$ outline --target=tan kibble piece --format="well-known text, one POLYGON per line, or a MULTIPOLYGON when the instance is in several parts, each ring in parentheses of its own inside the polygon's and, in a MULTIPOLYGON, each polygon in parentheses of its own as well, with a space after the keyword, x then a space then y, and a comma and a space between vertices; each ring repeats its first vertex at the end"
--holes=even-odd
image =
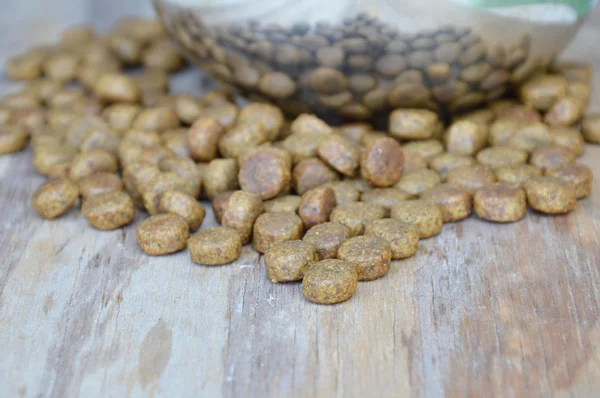
POLYGON ((541 114, 536 110, 529 106, 521 104, 513 104, 508 106, 502 107, 497 109, 496 116, 497 120, 510 120, 518 122, 531 123, 540 122, 542 118, 541 114))
POLYGON ((232 103, 228 102, 224 102, 220 103, 216 103, 204 109, 200 117, 213 119, 217 121, 224 128, 228 128, 234 125, 238 115, 238 109, 236 105, 232 103))
POLYGON ((546 214, 563 214, 574 210, 576 203, 576 196, 572 186, 555 177, 546 176, 542 177, 535 177, 525 182, 524 187, 527 197, 527 202, 533 209, 546 214))
POLYGON ((555 126, 550 128, 550 132, 552 139, 554 145, 560 145, 568 148, 576 154, 576 156, 581 156, 583 153, 585 144, 583 136, 579 130, 579 129, 572 127, 555 126))
POLYGON ((291 171, 291 162, 288 155, 285 151, 274 148, 260 148, 244 154, 239 158, 241 164, 238 176, 239 183, 243 190, 249 191, 258 195, 264 200, 270 199, 279 195, 284 192, 288 188, 292 178, 291 171))
POLYGON ((51 79, 63 82, 67 82, 73 80, 76 76, 80 60, 78 56, 74 54, 65 52, 58 52, 45 60, 43 64, 43 71, 46 76, 51 79))
POLYGON ((440 209, 442 211, 444 222, 455 222, 466 218, 472 213, 472 200, 471 195, 468 190, 445 183, 445 184, 438 185, 424 192, 421 196, 422 199, 430 201, 436 204, 440 209))
POLYGON ((355 180, 345 180, 343 181, 336 181, 328 183, 323 185, 331 188, 334 192, 336 200, 336 205, 359 201, 361 193, 359 188, 357 186, 355 180))
POLYGON ((310 87, 318 93, 327 94, 335 94, 347 89, 348 85, 348 81, 342 72, 332 68, 326 67, 321 67, 316 69, 310 74, 309 79, 310 87))
POLYGON ((239 113, 237 121, 238 124, 257 123, 261 124, 266 131, 268 140, 272 141, 277 139, 284 124, 285 120, 283 113, 279 108, 273 105, 264 103, 251 103, 242 109, 239 113))
POLYGON ((108 45, 117 58, 123 63, 127 65, 138 65, 141 61, 143 49, 143 42, 131 36, 124 34, 112 34, 108 41, 108 45))
MULTIPOLYGON (((66 139, 69 144, 75 148, 79 148, 84 138, 89 133, 95 130, 110 131, 109 127, 103 119, 94 115, 83 115, 77 114, 72 116, 68 126, 66 126, 66 139)), ((53 126, 57 129, 64 127, 65 126, 53 126)))
POLYGON ((481 218, 488 221, 504 223, 517 221, 525 217, 527 209, 527 204, 525 191, 520 187, 515 187, 513 184, 499 183, 497 184, 491 184, 477 191, 474 196, 474 209, 477 215, 481 218))
POLYGON ((365 224, 374 220, 384 218, 386 214, 384 207, 362 202, 353 202, 342 205, 336 206, 330 215, 330 220, 344 225, 348 228, 349 235, 354 236, 361 235, 364 231, 365 224))
POLYGON ((313 158, 301 160, 294 168, 292 175, 295 189, 297 194, 302 195, 306 192, 311 189, 327 183, 339 180, 339 176, 336 171, 332 169, 319 159, 313 158))
POLYGON ((175 111, 169 107, 165 106, 159 106, 144 109, 139 112, 136 117, 133 124, 133 128, 140 130, 161 132, 165 130, 179 127, 180 123, 175 111))
POLYGON ((24 149, 27 143, 28 135, 24 128, 14 125, 0 125, 0 155, 5 154, 12 153, 20 151, 24 149))
POLYGON ((77 185, 68 179, 59 177, 51 179, 39 187, 32 195, 32 206, 37 213, 43 218, 48 219, 55 219, 68 211, 75 203, 78 198, 79 194, 77 185))
POLYGON ((453 123, 448 129, 446 139, 446 146, 448 152, 462 155, 473 156, 486 145, 488 136, 486 126, 467 120, 461 120, 453 123))
POLYGON ((392 255, 392 259, 404 259, 412 256, 418 251, 419 235, 418 228, 414 225, 410 224, 394 219, 382 219, 373 221, 367 224, 364 231, 365 236, 376 236, 385 239, 390 245, 392 255))
POLYGON ((191 231, 195 231, 199 229, 205 217, 205 209, 194 197, 186 193, 177 191, 166 191, 161 197, 159 204, 159 212, 164 213, 177 214, 185 219, 189 226, 191 231))
POLYGON ((31 108, 40 106, 40 99, 33 93, 23 91, 5 95, 5 96, 0 98, 0 107, 14 110, 31 108))
POLYGON ((197 264, 204 265, 221 265, 228 264, 236 260, 240 257, 242 250, 242 243, 237 231, 231 228, 223 227, 218 227, 201 230, 191 237, 188 242, 188 246, 192 261, 197 264))
POLYGON ((585 117, 581 124, 581 130, 585 141, 591 143, 600 143, 600 114, 593 114, 585 117))
POLYGON ((508 141, 506 145, 529 152, 531 152, 537 148, 552 144, 552 138, 548 126, 542 123, 532 123, 519 127, 508 141))
POLYGON ((146 49, 144 51, 142 55, 142 62, 145 67, 151 69, 161 69, 170 72, 174 72, 180 69, 183 65, 183 60, 175 44, 165 40, 161 40, 156 42, 146 49))
POLYGON ((405 151, 404 154, 403 173, 407 173, 413 171, 421 169, 427 169, 427 160, 420 154, 416 152, 411 152, 405 151))
POLYGON ((221 220, 223 226, 235 229, 238 233, 243 244, 250 242, 252 237, 253 226, 257 218, 263 211, 262 201, 259 196, 250 192, 242 191, 236 191, 230 196, 221 220))
POLYGON ((360 159, 360 151, 358 146, 354 144, 349 140, 337 134, 335 135, 331 135, 323 139, 319 145, 317 151, 320 158, 333 168, 344 175, 352 177, 356 175, 356 169, 358 168, 360 159))
POLYGON ((124 74, 114 73, 102 75, 96 84, 94 90, 94 94, 102 101, 109 103, 117 102, 120 103, 135 103, 139 101, 140 95, 139 89, 132 78, 124 74))
POLYGON ((266 72, 260 79, 258 85, 261 92, 271 97, 279 99, 284 99, 293 95, 296 91, 296 85, 292 79, 286 74, 279 72, 266 72))
POLYGON ((187 184, 185 180, 175 173, 171 172, 160 172, 146 185, 137 187, 142 194, 143 204, 148 213, 152 215, 155 215, 160 213, 159 207, 161 198, 164 193, 170 191, 177 191, 189 193, 187 184))
POLYGON ((427 139, 432 136, 435 126, 438 121, 438 117, 437 113, 428 110, 418 109, 395 109, 390 115, 390 121, 389 130, 392 135, 402 139, 427 139))
POLYGON ((211 203, 215 220, 220 224, 224 213, 227 208, 229 201, 230 196, 237 191, 225 191, 220 193, 219 193, 213 198, 211 203))
POLYGON ((440 141, 432 139, 430 140, 414 141, 404 144, 403 147, 405 154, 410 153, 415 153, 419 155, 426 160, 431 158, 444 152, 444 147, 440 141))
POLYGON ((152 92, 159 93, 163 93, 168 90, 169 82, 169 77, 167 73, 163 70, 155 69, 144 69, 140 74, 136 75, 134 79, 139 88, 142 93, 148 93, 152 92))
POLYGON ((5 72, 7 77, 12 80, 28 80, 35 79, 41 76, 42 72, 42 67, 43 57, 37 54, 30 52, 13 57, 8 60, 5 65, 5 72))
POLYGON ((72 161, 69 175, 72 180, 77 180, 95 173, 100 172, 116 173, 118 170, 118 164, 115 156, 103 150, 94 150, 87 152, 83 152, 74 157, 72 161))
POLYGON ((313 262, 317 262, 317 255, 314 247, 308 243, 298 240, 291 240, 282 242, 272 246, 265 253, 264 260, 267 276, 273 283, 298 281, 302 279, 305 273, 313 262))
POLYGON ((514 134, 519 129, 523 126, 523 122, 515 120, 509 119, 502 119, 494 121, 489 127, 489 133, 488 140, 490 145, 495 146, 506 146, 514 134))
POLYGON ((551 108, 555 102, 566 94, 567 90, 567 79, 559 75, 539 75, 525 82, 519 89, 520 98, 525 104, 541 111, 546 111, 551 108))
POLYGON ((361 145, 363 137, 373 129, 371 125, 367 123, 352 123, 348 124, 344 124, 338 128, 337 133, 356 145, 361 145))
POLYGON ((486 148, 477 153, 476 158, 481 165, 494 169, 505 166, 508 166, 526 163, 529 156, 527 152, 519 149, 505 146, 496 146, 492 147, 486 148))
POLYGON ((338 251, 338 259, 348 262, 356 267, 358 274, 358 280, 363 281, 376 279, 382 277, 388 273, 391 265, 392 252, 390 244, 387 240, 377 236, 358 236, 345 241, 340 247, 338 251))
POLYGON ((257 218, 253 228, 253 237, 252 242, 254 249, 261 253, 266 253, 272 247, 282 242, 296 240, 301 238, 304 231, 302 220, 295 213, 289 212, 270 212, 262 214, 257 218))
POLYGON ((188 129, 184 128, 177 128, 179 129, 169 130, 165 131, 162 135, 163 146, 169 150, 176 154, 177 157, 186 158, 191 158, 187 141, 188 139, 187 137, 188 129))
POLYGON ((123 191, 124 185, 120 177, 113 173, 99 172, 80 179, 77 182, 80 194, 85 200, 85 198, 104 193, 118 191, 123 191))
POLYGON ((440 154, 433 157, 429 160, 429 167, 433 170, 437 172, 440 177, 441 181, 446 181, 447 176, 450 171, 455 168, 463 166, 467 166, 474 165, 477 161, 472 157, 470 156, 454 154, 445 152, 440 154))
POLYGON ((344 241, 349 238, 349 229, 344 225, 333 222, 329 222, 317 225, 316 225, 307 231, 302 240, 316 249, 317 257, 320 260, 332 258, 336 258, 339 248, 344 241))
POLYGON ((344 261, 333 259, 327 259, 312 264, 305 274, 302 284, 302 292, 305 298, 313 302, 321 304, 333 304, 345 301, 353 295, 357 286, 358 276, 356 267, 344 261))
POLYGON ((159 167, 162 172, 173 172, 182 178, 185 182, 186 187, 185 192, 189 193, 192 197, 197 198, 201 195, 201 182, 202 178, 201 173, 194 162, 191 159, 183 157, 166 157, 159 162, 159 167))
POLYGON ((213 199, 218 194, 222 192, 235 190, 239 188, 238 181, 238 166, 235 159, 213 159, 208 165, 206 169, 204 178, 202 180, 203 192, 208 199, 213 199))
POLYGON ((448 173, 447 181, 449 183, 466 189, 473 194, 476 190, 481 188, 488 183, 495 182, 496 180, 494 173, 490 169, 480 165, 473 165, 471 166, 463 166, 455 168, 448 173))
POLYGON ((531 153, 530 164, 543 170, 548 168, 560 166, 572 163, 576 160, 576 154, 567 147, 556 145, 549 146, 538 148, 531 153))
POLYGON ((301 196, 291 195, 284 195, 263 202, 264 210, 266 212, 290 212, 297 213, 301 200, 301 196))
POLYGON ((252 124, 239 124, 229 129, 220 139, 218 146, 220 152, 223 157, 234 158, 238 157, 244 150, 257 147, 268 140, 267 131, 263 128, 262 124, 254 123, 252 124))
POLYGON ((298 213, 304 225, 305 229, 309 229, 315 225, 327 222, 332 211, 336 204, 336 199, 334 191, 328 187, 317 187, 307 191, 302 195, 298 210, 298 213))
POLYGON ((183 217, 173 214, 158 214, 150 217, 141 222, 136 229, 136 239, 142 250, 147 254, 154 256, 164 255, 174 253, 183 249, 186 247, 189 235, 189 226, 183 217))
POLYGON ((391 217, 416 226, 419 232, 419 239, 425 239, 438 235, 441 231, 444 223, 442 211, 436 204, 422 199, 410 200, 395 204, 391 209, 391 217))
POLYGON ((361 158, 361 175, 369 184, 379 187, 388 187, 393 185, 399 181, 402 175, 402 168, 404 161, 403 149, 398 142, 391 138, 379 138, 371 145, 363 150, 361 158))
POLYGON ((94 228, 102 230, 112 230, 120 228, 130 223, 133 219, 135 215, 135 206, 130 196, 126 193, 122 191, 112 191, 90 196, 84 199, 81 210, 88 223, 94 228))
POLYGON ((174 105, 176 114, 183 123, 187 125, 190 125, 200 117, 203 109, 201 102, 201 100, 190 95, 178 95, 175 99, 175 103, 174 105))
POLYGON ((519 165, 506 166, 495 169, 494 172, 498 181, 509 184, 514 185, 520 186, 532 177, 541 176, 542 172, 540 168, 527 164, 521 164, 519 165))
POLYGON ((487 108, 482 108, 484 109, 479 109, 463 114, 453 120, 459 121, 457 120, 468 120, 479 124, 488 125, 492 123, 495 120, 496 116, 495 112, 491 109, 487 108))
POLYGON ((191 156, 194 160, 206 162, 214 159, 218 153, 218 144, 224 132, 220 124, 215 119, 201 118, 194 122, 188 132, 187 141, 191 156))
POLYGON ((151 164, 158 165, 166 159, 170 158, 174 158, 177 156, 172 151, 164 147, 160 147, 150 147, 142 150, 139 155, 139 159, 151 164))
POLYGON ((61 143, 61 145, 55 145, 39 147, 35 148, 33 160, 33 164, 36 170, 41 174, 48 176, 53 176, 53 168, 58 165, 68 164, 70 170, 70 165, 77 152, 74 148, 66 144, 61 143))
POLYGON ((124 134, 123 141, 130 141, 137 144, 143 148, 151 148, 160 146, 161 138, 159 134, 153 131, 133 130, 129 130, 124 134))
POLYGON ((397 203, 406 200, 413 199, 415 196, 396 188, 376 188, 362 193, 360 199, 363 202, 383 207, 386 212, 386 216, 389 216, 391 207, 397 203))
POLYGON ((565 96, 556 101, 544 116, 544 122, 551 126, 572 126, 578 123, 584 115, 586 104, 579 99, 573 97, 565 96))
POLYGON ((412 195, 418 196, 425 191, 441 183, 441 179, 435 170, 425 169, 421 169, 405 174, 393 187, 412 195))
POLYGON ((557 178, 573 188, 577 199, 581 199, 587 197, 591 192, 593 180, 593 175, 590 169, 586 166, 582 164, 570 163, 572 164, 563 165, 547 169, 545 175, 557 178))
POLYGON ((138 206, 143 206, 143 199, 142 195, 144 189, 149 186, 151 181, 152 181, 161 173, 157 166, 142 161, 142 162, 133 163, 127 166, 123 171, 123 182, 127 191, 138 206))

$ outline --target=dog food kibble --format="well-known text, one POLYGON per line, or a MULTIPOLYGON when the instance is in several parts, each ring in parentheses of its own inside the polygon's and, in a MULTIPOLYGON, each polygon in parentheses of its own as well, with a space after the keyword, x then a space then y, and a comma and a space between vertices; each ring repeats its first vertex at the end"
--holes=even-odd
POLYGON ((252 242, 254 249, 261 253, 265 253, 268 249, 277 244, 284 241, 296 240, 301 238, 304 231, 302 221, 295 213, 287 212, 268 212, 260 215, 256 220, 254 224, 252 242))
POLYGON ((184 218, 188 224, 191 231, 195 231, 199 229, 205 217, 205 209, 194 197, 186 193, 177 191, 167 191, 161 196, 159 204, 159 211, 162 213, 167 213, 176 214, 184 218))
POLYGON ((337 134, 324 138, 319 145, 318 150, 318 154, 320 158, 333 168, 344 175, 352 177, 356 174, 356 170, 359 165, 360 155, 359 148, 349 140, 337 134))
POLYGON ((498 168, 494 170, 495 175, 498 181, 514 185, 521 185, 528 180, 533 177, 542 175, 542 170, 534 166, 527 164, 518 164, 520 165, 505 166, 498 168))
POLYGON ((316 187, 306 192, 302 195, 298 210, 298 213, 304 225, 305 229, 309 229, 315 225, 327 222, 328 221, 330 214, 336 205, 336 200, 334 191, 328 187, 316 187))
POLYGON ((121 191, 124 189, 124 185, 121 179, 118 175, 112 173, 100 172, 98 173, 92 174, 77 181, 80 194, 84 199, 99 194, 108 192, 121 191))
POLYGON ((441 232, 443 225, 443 214, 439 207, 434 203, 421 199, 416 200, 409 200, 395 204, 391 209, 391 217, 416 226, 419 231, 419 235, 420 239, 425 239, 437 235, 441 232))
POLYGON ((477 161, 482 165, 489 168, 494 169, 501 167, 522 164, 526 163, 528 158, 528 152, 519 149, 506 146, 496 146, 483 149, 476 156, 477 161))
POLYGON ((253 151, 243 159, 237 178, 242 189, 259 195, 263 200, 267 200, 276 197, 285 191, 290 184, 292 178, 290 161, 285 151, 273 148, 266 148, 253 151))
POLYGON ((26 145, 27 141, 27 133, 22 127, 14 125, 0 125, 0 155, 9 153, 18 152, 24 149, 26 145))
POLYGON ((363 202, 383 207, 385 210, 387 216, 389 216, 390 210, 393 205, 398 202, 414 198, 416 196, 396 188, 376 188, 362 193, 360 199, 363 202))
POLYGON ((594 115, 589 115, 584 118, 581 125, 581 130, 584 138, 586 142, 593 143, 600 143, 600 114, 592 114, 594 115))
POLYGON ((195 198, 199 198, 201 191, 201 184, 202 176, 200 171, 191 159, 183 157, 167 157, 159 162, 159 167, 162 172, 172 172, 176 174, 185 181, 185 192, 195 198))
POLYGON ((282 111, 274 105, 263 103, 251 103, 243 108, 239 113, 237 120, 237 124, 250 124, 257 123, 263 126, 266 131, 268 140, 273 141, 278 138, 285 121, 282 111))
POLYGON ((557 178, 573 188, 577 199, 581 199, 586 197, 590 194, 592 186, 593 175, 590 169, 585 165, 574 163, 568 164, 550 168, 545 170, 545 175, 557 178))
POLYGON ((336 200, 336 205, 340 205, 351 202, 355 202, 359 201, 361 193, 359 188, 357 187, 356 180, 345 180, 341 181, 336 181, 325 184, 324 186, 330 187, 334 192, 336 200))
POLYGON ((254 148, 267 141, 268 137, 266 131, 261 124, 255 123, 242 125, 242 123, 230 128, 220 139, 218 145, 219 151, 223 157, 233 158, 237 157, 245 150, 249 148, 254 148))
POLYGON ((381 219, 370 222, 366 226, 364 232, 365 236, 376 236, 385 239, 390 245, 392 255, 392 259, 404 259, 412 256, 418 251, 419 236, 419 232, 417 227, 411 224, 406 223, 396 219, 381 219))
POLYGON ((214 119, 200 118, 193 123, 187 134, 187 142, 191 157, 197 161, 208 162, 214 159, 218 153, 218 143, 223 134, 223 129, 219 123, 214 119))
POLYGON ((495 182, 496 178, 493 172, 489 169, 481 165, 473 165, 471 166, 463 166, 455 168, 448 173, 447 182, 453 185, 466 189, 473 194, 478 189, 482 188, 487 183, 495 182))
POLYGON ((506 145, 529 152, 531 152, 537 148, 549 145, 552 143, 552 137, 549 131, 549 127, 542 123, 532 123, 518 128, 508 141, 506 145))
POLYGON ((202 180, 203 187, 203 191, 207 198, 212 199, 218 194, 225 191, 230 191, 238 189, 238 167, 236 159, 214 159, 207 166, 204 177, 202 180))
POLYGON ((409 152, 405 151, 404 154, 403 173, 407 173, 416 170, 423 169, 427 169, 427 160, 420 154, 416 152, 409 152))
POLYGON ((435 171, 427 169, 421 169, 405 174, 394 187, 412 195, 419 195, 425 191, 441 183, 441 180, 439 176, 435 171))
POLYGON ((517 221, 525 217, 527 209, 527 204, 525 191, 520 187, 505 183, 499 183, 495 184, 491 184, 476 191, 473 199, 475 213, 482 219, 489 221, 502 223, 513 222, 517 221))
POLYGON ((563 76, 557 75, 539 75, 525 82, 520 88, 519 94, 522 101, 527 105, 529 105, 540 111, 548 111, 557 100, 566 95, 567 89, 567 81, 563 76))
POLYGON ((79 194, 77 185, 68 179, 59 177, 51 179, 41 186, 33 193, 32 200, 32 205, 34 209, 42 218, 49 219, 55 219, 68 211, 75 203, 78 198, 79 194))
POLYGON ((106 74, 101 77, 96 84, 94 91, 96 97, 102 101, 110 103, 116 102, 123 103, 129 102, 134 103, 139 101, 140 95, 139 90, 133 79, 124 74, 118 74, 106 74))
POLYGON ((544 118, 544 122, 551 126, 571 126, 577 124, 580 120, 585 110, 580 99, 566 96, 556 101, 545 115, 544 118))
POLYGON ((402 148, 398 142, 390 138, 379 138, 363 151, 361 158, 361 175, 369 184, 379 187, 388 187, 393 185, 399 181, 402 175, 402 168, 404 161, 404 157, 402 148))
POLYGON ((222 265, 230 263, 234 261, 240 257, 242 250, 242 242, 238 232, 234 229, 226 227, 216 227, 214 228, 204 229, 198 232, 189 239, 188 246, 192 261, 197 264, 204 265, 222 265))
POLYGON ((160 173, 159 168, 149 163, 143 162, 139 162, 126 166, 123 171, 123 182, 127 191, 138 206, 143 206, 143 192, 150 184, 160 173))
POLYGON ((96 229, 105 230, 114 230, 130 223, 133 219, 135 215, 135 206, 132 199, 127 193, 120 191, 112 191, 90 196, 84 199, 81 210, 88 223, 96 229))
POLYGON ((315 249, 312 245, 300 240, 291 240, 278 243, 270 247, 265 253, 264 260, 267 276, 273 283, 297 281, 303 278, 310 265, 318 260, 315 249))
POLYGON ((438 117, 437 113, 428 110, 416 109, 395 109, 390 115, 389 130, 392 135, 401 139, 429 139, 433 134, 435 125, 438 121, 438 117))
POLYGON ((438 140, 432 139, 428 140, 415 141, 405 144, 403 148, 405 156, 410 153, 411 154, 416 154, 420 155, 423 159, 427 160, 431 158, 444 152, 444 147, 438 140))
POLYGON ((367 203, 359 202, 354 202, 336 206, 330 215, 330 221, 339 223, 348 227, 349 236, 354 236, 361 235, 364 231, 365 224, 374 220, 384 218, 387 213, 383 207, 367 203))
POLYGON ((237 231, 243 244, 250 242, 252 235, 253 227, 256 219, 263 211, 262 201, 259 196, 250 192, 242 191, 236 191, 230 196, 221 219, 221 224, 226 227, 229 227, 237 231))
POLYGON ((73 180, 77 180, 95 173, 100 172, 116 173, 118 170, 118 164, 115 156, 103 150, 93 150, 88 152, 83 152, 75 156, 72 161, 70 169, 70 178, 73 180))
POLYGON ((180 125, 177 115, 173 109, 167 106, 160 106, 143 109, 139 112, 136 117, 133 124, 133 128, 144 131, 152 131, 161 132, 165 130, 176 128, 180 125))
POLYGON ((550 129, 552 140, 554 145, 560 145, 570 149, 579 157, 583 154, 585 142, 583 136, 579 130, 573 127, 569 127, 557 126, 550 129))
POLYGON ((315 158, 309 158, 300 161, 293 169, 293 180, 295 189, 298 195, 302 195, 307 191, 311 189, 327 183, 339 180, 339 176, 336 171, 332 169, 319 159, 315 158))
POLYGON ((333 304, 345 301, 353 295, 356 289, 358 280, 358 274, 355 266, 344 261, 336 259, 327 259, 312 264, 306 272, 302 282, 302 292, 305 298, 313 302, 320 304, 333 304))
POLYGON ((469 216, 472 211, 472 205, 471 194, 465 189, 445 183, 445 184, 438 185, 422 193, 421 198, 435 203, 440 209, 442 211, 444 222, 455 222, 463 219, 469 216))
POLYGON ((338 249, 343 242, 349 238, 349 231, 346 226, 335 222, 329 222, 321 224, 315 225, 306 232, 302 240, 315 248, 319 260, 337 257, 338 249))
POLYGON ((291 195, 285 195, 263 202, 264 210, 266 212, 288 212, 297 213, 301 200, 301 196, 291 195))
POLYGON ((227 208, 230 196, 237 191, 225 191, 216 195, 212 200, 212 207, 214 216, 217 222, 220 224, 224 213, 227 208))
POLYGON ((484 147, 487 141, 487 127, 471 121, 463 120, 452 123, 447 132, 446 140, 447 152, 454 153, 461 155, 472 156, 484 147))
POLYGON ((387 240, 377 236, 358 236, 345 241, 340 247, 338 251, 338 259, 346 262, 355 266, 358 273, 358 280, 363 281, 377 279, 387 274, 390 268, 392 255, 392 251, 390 245, 387 240))
POLYGON ((532 152, 530 160, 531 164, 543 170, 548 168, 555 167, 572 163, 576 160, 576 156, 574 152, 563 146, 553 145, 544 147, 538 148, 532 152))
POLYGON ((151 216, 140 223, 137 228, 136 233, 137 241, 143 251, 148 254, 154 256, 170 254, 181 250, 186 247, 189 235, 189 226, 183 217, 175 214, 159 214, 151 216))
POLYGON ((446 181, 447 177, 449 171, 457 167, 474 165, 476 161, 473 157, 445 152, 435 156, 429 160, 429 167, 433 170, 437 172, 439 176, 442 181, 446 181))
POLYGON ((549 214, 562 214, 570 212, 575 208, 576 202, 576 196, 572 186, 555 177, 545 176, 541 177, 535 177, 524 183, 524 187, 527 197, 528 204, 534 209, 542 213, 549 214))

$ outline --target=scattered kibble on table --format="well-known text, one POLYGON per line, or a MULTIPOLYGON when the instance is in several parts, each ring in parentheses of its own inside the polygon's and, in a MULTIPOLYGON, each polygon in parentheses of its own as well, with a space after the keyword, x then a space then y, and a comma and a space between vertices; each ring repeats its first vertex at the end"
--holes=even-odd
MULTIPOLYGON (((380 131, 364 121, 333 126, 313 114, 285 111, 269 103, 253 102, 239 108, 229 91, 211 91, 200 98, 168 92, 169 75, 186 67, 185 62, 157 20, 129 19, 116 24, 103 38, 84 26, 66 31, 58 45, 35 47, 7 61, 6 77, 23 82, 22 90, 0 98, 0 155, 21 151, 30 142, 35 170, 49 179, 34 192, 31 206, 43 219, 54 220, 77 206, 78 199, 84 218, 98 230, 116 230, 134 221, 136 211, 147 215, 137 226, 137 241, 142 251, 154 257, 188 249, 193 263, 204 265, 227 265, 240 257, 244 243, 264 254, 265 273, 272 282, 302 281, 302 294, 310 301, 329 305, 352 298, 359 281, 383 278, 396 263, 418 253, 419 241, 440 234, 444 223, 459 222, 474 213, 482 220, 497 223, 517 222, 526 216, 528 206, 540 214, 566 214, 591 192, 593 176, 589 167, 577 163, 586 143, 600 143, 600 115, 584 115, 590 99, 589 81, 592 75, 577 73, 586 65, 560 62, 515 87, 514 96, 496 99, 471 112, 449 113, 445 124, 437 113, 426 109, 395 109, 389 116, 387 131, 380 131), (202 200, 210 200, 219 227, 201 229, 206 214, 202 200)), ((315 52, 321 66, 312 72, 307 83, 325 93, 319 99, 324 105, 346 104, 341 116, 361 111, 338 92, 340 85, 367 92, 374 86, 368 75, 347 76, 335 69, 345 56, 341 50, 332 46, 315 52)), ((295 87, 289 77, 279 72, 266 73, 257 82, 249 71, 235 71, 240 83, 252 81, 275 98, 286 98, 295 87)), ((429 79, 444 79, 448 71, 441 65, 427 67, 429 79)), ((377 64, 380 73, 393 73, 394 58, 377 64)), ((364 97, 372 105, 386 100, 374 91, 364 97)), ((404 94, 397 90, 388 99, 397 103, 404 94)))

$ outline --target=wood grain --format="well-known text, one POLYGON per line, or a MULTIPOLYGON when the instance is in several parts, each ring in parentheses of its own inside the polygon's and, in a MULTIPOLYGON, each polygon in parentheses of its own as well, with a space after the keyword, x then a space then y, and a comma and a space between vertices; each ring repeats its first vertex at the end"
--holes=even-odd
MULTIPOLYGON (((328 307, 311 304, 302 298, 299 284, 274 284, 267 280, 260 256, 248 246, 235 264, 218 268, 194 266, 186 252, 159 258, 143 255, 135 242, 134 225, 119 231, 103 232, 90 229, 77 209, 53 222, 42 221, 29 206, 30 193, 44 180, 32 170, 30 151, 0 158, 0 376, 3 396, 37 397, 210 396, 302 397, 427 396, 563 396, 576 397, 595 396, 600 388, 600 328, 598 322, 600 295, 600 146, 587 146, 582 161, 597 172, 592 196, 580 202, 574 214, 552 218, 530 213, 524 221, 509 225, 492 225, 473 217, 462 223, 445 225, 442 235, 422 242, 417 256, 395 264, 384 279, 360 284, 356 296, 343 304, 328 307)), ((600 13, 596 12, 567 51, 566 57, 593 61, 600 73, 600 52, 590 51, 600 33, 600 13)), ((201 80, 198 72, 182 76, 176 86, 190 90, 201 80)), ((593 109, 600 112, 600 80, 596 79, 593 109)), ((9 91, 15 87, 2 81, 0 89, 9 91)), ((205 225, 215 224, 210 212, 205 225)))

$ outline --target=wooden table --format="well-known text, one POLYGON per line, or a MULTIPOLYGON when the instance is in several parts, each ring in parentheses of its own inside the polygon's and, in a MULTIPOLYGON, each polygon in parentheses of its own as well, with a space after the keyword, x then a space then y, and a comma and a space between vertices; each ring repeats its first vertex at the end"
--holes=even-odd
MULTIPOLYGON (((355 298, 336 306, 318 306, 303 300, 299 284, 274 284, 266 279, 262 259, 248 246, 240 259, 228 267, 193 266, 187 252, 164 257, 145 256, 135 242, 135 226, 106 233, 90 228, 76 209, 54 222, 42 221, 29 206, 30 193, 44 180, 32 170, 30 151, 0 158, 0 385, 4 397, 243 396, 303 397, 404 396, 597 396, 600 386, 600 330, 598 322, 600 298, 600 147, 587 146, 582 162, 597 172, 592 196, 580 202, 574 214, 549 218, 530 213, 524 221, 509 225, 492 225, 473 217, 462 223, 445 225, 442 235, 422 242, 417 256, 395 264, 384 279, 360 284, 355 298)), ((600 52, 595 49, 600 32, 600 13, 596 12, 567 51, 566 57, 593 61, 600 69, 600 52)), ((600 79, 596 79, 593 110, 600 111, 600 79)), ((6 82, 1 82, 4 92, 13 87, 6 82)), ((215 224, 210 213, 204 225, 215 224)))

